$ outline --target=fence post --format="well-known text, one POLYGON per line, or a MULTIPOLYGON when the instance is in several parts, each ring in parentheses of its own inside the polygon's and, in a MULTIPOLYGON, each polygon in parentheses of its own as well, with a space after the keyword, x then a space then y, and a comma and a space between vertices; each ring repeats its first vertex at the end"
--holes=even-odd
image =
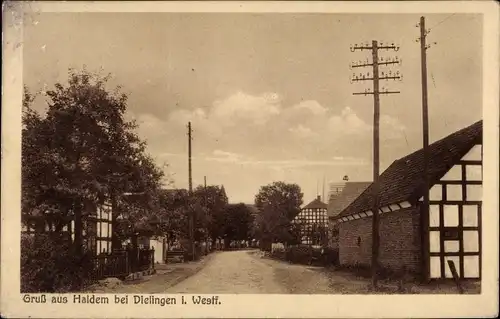
POLYGON ((151 253, 151 257, 152 269, 155 269, 155 251, 153 246, 151 253))
POLYGON ((460 278, 457 271, 454 263, 452 260, 448 260, 447 262, 454 279, 456 285, 460 295, 464 293, 463 287, 462 287, 460 282, 460 278))
POLYGON ((125 254, 125 269, 126 275, 129 275, 130 274, 129 259, 128 252, 125 248, 124 252, 125 254))

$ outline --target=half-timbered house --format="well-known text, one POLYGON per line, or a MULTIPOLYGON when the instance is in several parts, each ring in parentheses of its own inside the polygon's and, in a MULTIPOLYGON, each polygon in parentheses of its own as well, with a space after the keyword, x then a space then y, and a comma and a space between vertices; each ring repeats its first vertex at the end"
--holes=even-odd
POLYGON ((328 205, 322 202, 320 195, 318 197, 302 208, 299 214, 294 218, 292 222, 300 225, 301 239, 302 244, 313 245, 321 245, 327 242, 328 221, 327 210, 328 205))
MULTIPOLYGON (((378 184, 379 212, 380 216, 379 231, 380 237, 379 262, 381 267, 391 270, 404 270, 416 273, 432 279, 453 277, 448 262, 453 261, 460 278, 481 278, 482 164, 482 120, 429 145, 428 169, 430 196, 428 225, 420 215, 427 210, 421 205, 425 189, 424 178, 424 150, 419 150, 396 161, 380 175, 378 184)), ((355 200, 334 219, 339 229, 339 256, 341 264, 353 266, 369 266, 371 261, 373 189, 373 183, 355 200)))
MULTIPOLYGON (((107 202, 103 203, 105 204, 88 206, 84 210, 85 212, 81 218, 82 219, 81 236, 83 245, 85 250, 97 254, 104 252, 111 252, 112 236, 112 223, 111 204, 107 202)), ((22 235, 33 236, 37 234, 60 234, 66 237, 69 241, 73 242, 75 238, 75 217, 71 212, 68 214, 61 214, 48 209, 44 211, 35 209, 29 214, 23 214, 22 227, 22 235)))

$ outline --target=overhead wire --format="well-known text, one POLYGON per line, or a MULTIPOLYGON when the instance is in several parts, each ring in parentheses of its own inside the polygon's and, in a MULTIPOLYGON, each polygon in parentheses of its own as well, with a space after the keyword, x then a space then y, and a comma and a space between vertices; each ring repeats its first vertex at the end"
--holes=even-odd
POLYGON ((450 15, 445 18, 430 28, 429 27, 429 31, 435 28, 443 23, 453 16, 457 14, 458 13, 454 13, 450 15))

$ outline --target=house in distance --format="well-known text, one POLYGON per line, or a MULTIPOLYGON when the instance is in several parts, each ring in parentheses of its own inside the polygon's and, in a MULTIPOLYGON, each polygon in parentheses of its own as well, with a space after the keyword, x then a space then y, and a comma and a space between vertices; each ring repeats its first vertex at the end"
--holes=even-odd
MULTIPOLYGON (((481 223, 482 201, 482 120, 474 124, 429 145, 429 184, 430 190, 429 225, 421 227, 421 214, 424 191, 424 153, 422 149, 397 160, 380 175, 378 188, 380 221, 379 228, 380 239, 379 254, 379 265, 384 269, 395 271, 405 270, 432 279, 453 277, 447 261, 453 261, 460 278, 481 279, 481 223), (422 247, 422 236, 428 236, 428 247, 422 247), (424 273, 424 269, 429 269, 429 273, 424 273)), ((339 230, 339 257, 341 265, 358 266, 370 266, 371 261, 373 188, 373 183, 355 200, 338 215, 332 218, 339 230)))
POLYGON ((327 209, 328 205, 321 201, 321 196, 317 196, 317 198, 312 201, 301 209, 300 213, 294 218, 293 223, 301 225, 301 243, 308 245, 321 245, 327 242, 328 230, 328 224, 327 209))

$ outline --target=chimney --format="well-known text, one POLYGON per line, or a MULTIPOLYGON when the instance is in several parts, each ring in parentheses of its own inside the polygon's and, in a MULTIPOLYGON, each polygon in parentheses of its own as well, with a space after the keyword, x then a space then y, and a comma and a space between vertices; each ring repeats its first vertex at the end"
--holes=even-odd
POLYGON ((317 197, 317 200, 321 201, 321 196, 319 194, 317 197))

